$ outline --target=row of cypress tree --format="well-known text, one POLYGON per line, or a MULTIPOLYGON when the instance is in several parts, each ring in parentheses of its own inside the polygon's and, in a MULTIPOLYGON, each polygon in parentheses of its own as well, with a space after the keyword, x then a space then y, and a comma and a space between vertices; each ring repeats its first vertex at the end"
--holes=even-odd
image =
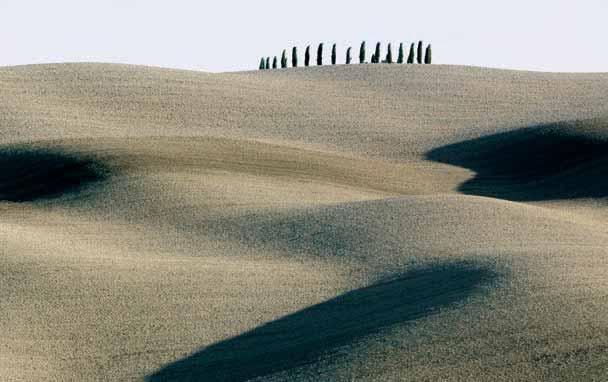
MULTIPOLYGON (((419 41, 416 49, 416 44, 412 43, 410 47, 409 54, 406 61, 404 48, 404 44, 400 42, 396 63, 401 64, 414 64, 415 60, 419 64, 432 64, 432 49, 430 43, 424 51, 423 41, 419 41)), ((393 58, 392 47, 389 42, 386 55, 384 60, 381 59, 381 43, 377 42, 375 51, 371 58, 371 63, 387 63, 391 64, 395 62, 393 58)), ((261 57, 259 68, 260 70, 275 69, 279 68, 279 62, 276 55, 270 63, 270 57, 261 57)), ((366 63, 366 43, 364 40, 361 44, 359 54, 359 63, 362 64, 366 63)), ((317 49, 316 64, 319 66, 323 65, 323 54, 324 44, 320 43, 317 49)), ((291 54, 291 67, 298 67, 298 56, 297 47, 293 47, 291 54)), ((311 46, 310 45, 305 49, 304 62, 304 66, 310 66, 311 54, 311 46)), ((280 60, 280 68, 288 68, 287 50, 283 50, 280 60)), ((337 65, 337 46, 333 43, 331 55, 331 65, 337 65)), ((352 47, 349 47, 346 52, 346 57, 345 62, 347 65, 352 63, 352 47)))

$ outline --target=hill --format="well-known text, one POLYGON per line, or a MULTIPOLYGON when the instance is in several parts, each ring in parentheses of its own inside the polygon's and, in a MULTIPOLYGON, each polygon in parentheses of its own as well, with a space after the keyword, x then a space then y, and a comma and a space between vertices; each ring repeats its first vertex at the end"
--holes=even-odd
POLYGON ((111 64, 58 64, 0 68, 0 241, 2 245, 0 260, 0 379, 13 380, 413 380, 599 380, 606 374, 608 334, 606 196, 604 192, 608 122, 608 74, 551 74, 436 65, 360 65, 216 74, 111 64))

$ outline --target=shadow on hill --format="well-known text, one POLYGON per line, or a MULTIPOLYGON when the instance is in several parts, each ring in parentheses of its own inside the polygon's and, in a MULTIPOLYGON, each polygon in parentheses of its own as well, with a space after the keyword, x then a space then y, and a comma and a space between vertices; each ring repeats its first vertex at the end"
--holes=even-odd
POLYGON ((86 185, 104 180, 110 172, 100 161, 85 157, 79 154, 69 153, 61 149, 17 147, 5 147, 0 149, 0 201, 23 202, 29 202, 55 198, 79 192, 86 185))
POLYGON ((476 172, 475 177, 460 185, 459 190, 465 194, 485 196, 517 201, 535 201, 580 198, 596 198, 608 196, 608 131, 601 131, 608 123, 600 119, 568 123, 563 123, 526 128, 510 132, 502 133, 449 145, 435 149, 427 153, 427 158, 431 160, 467 168, 476 172))
POLYGON ((337 349, 383 329, 398 324, 404 324, 432 314, 439 309, 464 300, 479 289, 481 285, 494 279, 495 273, 487 268, 468 263, 451 263, 431 266, 410 271, 395 279, 352 291, 271 322, 240 335, 209 346, 183 359, 168 365, 147 377, 147 381, 240 381, 268 375, 312 362, 323 356, 331 356, 337 349))

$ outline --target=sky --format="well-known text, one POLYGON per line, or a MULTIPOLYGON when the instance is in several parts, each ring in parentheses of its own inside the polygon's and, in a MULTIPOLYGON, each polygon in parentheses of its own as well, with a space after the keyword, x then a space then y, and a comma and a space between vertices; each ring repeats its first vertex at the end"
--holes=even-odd
POLYGON ((422 40, 433 45, 433 63, 469 65, 510 69, 568 72, 608 72, 608 0, 462 0, 374 1, 310 0, 305 1, 251 0, 164 0, 0 0, 0 32, 2 45, 0 65, 14 65, 56 62, 106 62, 136 64, 216 72, 258 69, 260 57, 280 55, 282 50, 297 46, 301 54, 307 45, 338 43, 339 61, 343 61, 346 48, 353 45, 356 57, 360 41, 365 40, 370 51, 377 41, 395 45, 422 40))

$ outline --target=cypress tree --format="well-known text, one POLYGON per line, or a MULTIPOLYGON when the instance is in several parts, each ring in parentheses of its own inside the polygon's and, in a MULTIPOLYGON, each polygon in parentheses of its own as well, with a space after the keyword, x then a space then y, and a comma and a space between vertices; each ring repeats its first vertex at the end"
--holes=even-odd
POLYGON ((277 56, 274 56, 272 64, 272 68, 277 70, 278 62, 277 56))
POLYGON ((259 65, 259 70, 264 70, 266 69, 265 65, 265 61, 262 57, 259 65))
POLYGON ((281 68, 287 68, 287 59, 286 50, 283 50, 281 58, 281 68))
POLYGON ((336 49, 336 44, 334 43, 332 47, 332 53, 331 57, 332 65, 336 65, 337 60, 336 49))
POLYGON ((375 54, 376 53, 372 54, 371 61, 372 64, 376 63, 376 58, 375 54))
POLYGON ((318 66, 322 66, 323 64, 323 43, 320 43, 318 47, 317 54, 317 64, 318 66))
POLYGON ((426 49, 425 62, 425 64, 431 64, 432 62, 432 51, 431 44, 429 44, 426 49))
POLYGON ((374 63, 379 63, 381 55, 380 50, 381 52, 381 44, 379 41, 376 46, 375 53, 374 55, 375 61, 374 63))
POLYGON ((308 67, 310 63, 310 46, 307 46, 306 50, 305 51, 305 66, 308 67))
POLYGON ((403 43, 400 43, 399 50, 398 58, 397 63, 399 64, 403 64, 404 62, 404 50, 403 43))
POLYGON ((270 57, 268 57, 266 58, 265 67, 268 69, 270 69, 270 57))
POLYGON ((298 67, 298 62, 297 47, 293 47, 292 52, 292 67, 298 67))
POLYGON ((410 49, 407 61, 408 64, 412 64, 414 63, 415 55, 415 45, 413 42, 410 47, 410 49))
POLYGON ((423 60, 423 42, 421 41, 418 42, 417 55, 417 62, 418 64, 422 64, 423 60))
POLYGON ((386 58, 386 62, 389 64, 391 64, 393 63, 392 48, 390 42, 388 45, 388 49, 386 58))
POLYGON ((361 44, 360 48, 359 59, 360 64, 364 64, 366 60, 366 44, 364 40, 361 44))
POLYGON ((352 47, 350 47, 347 49, 346 58, 346 63, 347 65, 351 64, 352 59, 351 54, 352 47))

